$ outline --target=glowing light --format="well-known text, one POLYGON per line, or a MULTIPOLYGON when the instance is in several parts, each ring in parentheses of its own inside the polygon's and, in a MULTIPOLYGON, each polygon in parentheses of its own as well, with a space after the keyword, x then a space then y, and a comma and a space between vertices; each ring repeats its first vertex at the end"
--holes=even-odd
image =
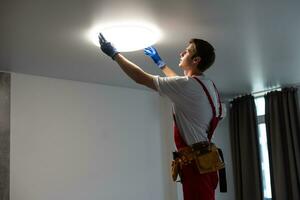
POLYGON ((124 52, 134 51, 139 50, 152 45, 159 41, 161 37, 161 33, 157 27, 148 23, 142 22, 123 22, 119 23, 113 23, 104 25, 100 25, 92 29, 88 34, 89 39, 96 45, 99 46, 98 37, 98 33, 100 32, 103 34, 107 41, 111 42, 119 51, 124 52))

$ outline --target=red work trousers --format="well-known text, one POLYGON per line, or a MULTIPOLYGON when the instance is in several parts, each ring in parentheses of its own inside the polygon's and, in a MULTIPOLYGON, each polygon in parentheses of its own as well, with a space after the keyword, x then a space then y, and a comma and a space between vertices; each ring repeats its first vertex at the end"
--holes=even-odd
MULTIPOLYGON (((184 166, 182 170, 182 184, 183 190, 184 200, 215 200, 215 190, 217 186, 218 182, 218 176, 217 172, 206 173, 204 174, 200 174, 195 163, 194 162, 192 163, 184 166)), ((175 142, 177 149, 179 149, 187 146, 183 139, 182 139, 178 129, 175 122, 174 127, 174 136, 175 142)))
POLYGON ((218 176, 217 172, 206 173, 204 174, 200 174, 195 163, 192 163, 192 164, 184 166, 182 170, 182 184, 183 190, 184 200, 215 200, 215 190, 217 186, 218 182, 218 176))

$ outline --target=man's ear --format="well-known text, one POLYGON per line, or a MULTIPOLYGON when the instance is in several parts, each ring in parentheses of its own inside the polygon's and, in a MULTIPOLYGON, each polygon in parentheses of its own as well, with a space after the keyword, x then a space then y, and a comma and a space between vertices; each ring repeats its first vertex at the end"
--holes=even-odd
POLYGON ((201 57, 197 56, 198 57, 193 58, 193 62, 198 65, 201 61, 201 57))

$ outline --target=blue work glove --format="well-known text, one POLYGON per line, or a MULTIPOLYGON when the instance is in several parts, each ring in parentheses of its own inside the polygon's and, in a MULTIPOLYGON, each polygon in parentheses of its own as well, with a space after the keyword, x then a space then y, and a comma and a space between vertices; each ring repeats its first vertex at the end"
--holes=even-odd
POLYGON ((161 70, 166 64, 160 57, 157 51, 154 47, 151 46, 144 49, 144 54, 152 58, 152 59, 157 66, 158 66, 161 70))
POLYGON ((107 55, 111 57, 113 60, 116 54, 117 55, 119 52, 111 43, 107 41, 101 33, 100 32, 98 36, 101 50, 107 55))

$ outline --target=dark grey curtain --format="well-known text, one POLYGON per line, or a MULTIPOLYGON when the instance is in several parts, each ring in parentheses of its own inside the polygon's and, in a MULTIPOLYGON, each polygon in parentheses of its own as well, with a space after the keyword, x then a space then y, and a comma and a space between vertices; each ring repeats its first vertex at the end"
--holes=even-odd
POLYGON ((9 177, 10 145, 10 74, 6 73, 0 72, 0 200, 9 200, 9 177))
POLYGON ((268 143, 270 162, 272 193, 272 200, 300 200, 300 135, 300 131, 299 108, 297 94, 297 89, 293 88, 286 88, 280 91, 271 92, 265 95, 266 107, 265 117, 266 123, 268 143))
POLYGON ((261 179, 261 174, 258 144, 258 132, 256 110, 254 99, 254 96, 248 95, 236 99, 231 102, 230 115, 230 123, 231 141, 233 160, 233 165, 236 195, 236 200, 263 200, 263 195, 261 179))

